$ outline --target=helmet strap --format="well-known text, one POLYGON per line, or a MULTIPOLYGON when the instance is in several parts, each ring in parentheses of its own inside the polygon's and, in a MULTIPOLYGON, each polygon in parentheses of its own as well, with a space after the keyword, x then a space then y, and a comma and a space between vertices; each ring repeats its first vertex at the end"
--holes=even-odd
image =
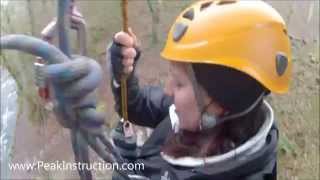
POLYGON ((213 128, 220 124, 224 123, 229 120, 241 117, 247 114, 253 110, 259 103, 263 98, 265 96, 265 92, 263 92, 249 107, 242 111, 238 113, 233 114, 224 116, 220 118, 215 115, 210 114, 206 111, 209 106, 212 102, 212 101, 208 104, 202 112, 201 114, 200 131, 201 131, 213 128))

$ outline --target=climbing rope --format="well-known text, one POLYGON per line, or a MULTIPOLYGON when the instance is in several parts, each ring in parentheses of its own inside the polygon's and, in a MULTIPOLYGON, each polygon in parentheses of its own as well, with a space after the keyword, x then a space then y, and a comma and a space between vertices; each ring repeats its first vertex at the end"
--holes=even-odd
MULTIPOLYGON (((69 16, 70 7, 74 8, 74 3, 70 4, 70 0, 62 0, 58 1, 58 16, 57 20, 59 39, 59 46, 61 50, 64 54, 70 58, 71 58, 71 53, 69 39, 68 29, 70 26, 70 21, 71 23, 69 16)), ((79 127, 73 126, 71 129, 71 134, 70 132, 71 137, 72 147, 74 154, 76 163, 86 164, 90 164, 88 148, 88 144, 85 141, 85 137, 89 136, 88 135, 88 132, 82 132, 82 135, 79 127)), ((91 180, 92 176, 91 172, 87 169, 78 169, 79 177, 80 175, 81 180, 91 180)), ((72 116, 75 117, 77 116, 72 116)))
MULTIPOLYGON (((128 74, 125 74, 123 71, 120 82, 121 92, 121 104, 123 123, 123 132, 126 139, 126 142, 130 144, 134 147, 135 147, 136 142, 136 138, 133 131, 133 127, 131 123, 129 122, 128 111, 128 97, 127 84, 128 74)), ((122 0, 122 21, 123 31, 129 34, 128 17, 128 0, 122 0)))
MULTIPOLYGON (((121 99, 122 113, 122 117, 124 120, 124 122, 128 121, 127 97, 127 82, 126 84, 127 79, 127 75, 123 73, 121 79, 121 99)), ((122 19, 123 25, 123 31, 127 33, 129 32, 128 29, 128 15, 127 11, 128 5, 128 1, 126 0, 122 0, 122 15, 123 21, 122 19)))
MULTIPOLYGON (((115 150, 111 142, 107 137, 103 130, 101 130, 104 124, 99 124, 95 127, 96 131, 91 131, 92 127, 87 127, 88 122, 89 123, 97 124, 97 120, 99 116, 95 108, 87 106, 76 108, 69 107, 65 105, 65 99, 62 99, 60 93, 59 88, 53 86, 55 93, 57 102, 68 114, 70 118, 62 120, 67 124, 60 124, 71 129, 72 146, 74 151, 76 162, 85 163, 89 163, 88 144, 106 163, 116 163, 121 164, 124 162, 118 151, 115 150)), ((59 44, 60 50, 51 44, 40 39, 24 35, 8 35, 0 37, 0 49, 13 49, 22 51, 42 58, 48 64, 55 64, 62 67, 67 65, 65 64, 72 59, 69 45, 68 32, 66 28, 70 25, 65 12, 69 12, 70 2, 69 0, 59 0, 58 5, 58 17, 57 24, 59 35, 59 44)), ((97 86, 99 81, 97 77, 98 75, 95 70, 94 70, 90 77, 90 81, 86 82, 88 87, 91 89, 97 86)), ((79 173, 81 179, 91 180, 92 178, 91 172, 87 170, 81 170, 79 173)), ((127 174, 126 170, 114 169, 125 179, 130 179, 127 174)), ((85 59, 91 60, 85 56, 81 56, 85 59)), ((56 73, 59 68, 55 68, 54 73, 56 73)), ((77 88, 81 88, 80 84, 77 88)))
POLYGON ((123 25, 123 31, 128 33, 128 0, 122 0, 122 15, 123 21, 122 19, 123 25))

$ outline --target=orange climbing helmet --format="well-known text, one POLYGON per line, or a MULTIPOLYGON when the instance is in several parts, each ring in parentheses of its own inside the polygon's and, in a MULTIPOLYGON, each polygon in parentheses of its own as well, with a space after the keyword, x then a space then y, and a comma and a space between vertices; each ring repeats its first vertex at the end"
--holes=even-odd
POLYGON ((193 4, 180 14, 171 28, 166 44, 161 54, 166 59, 170 61, 193 63, 200 63, 215 64, 233 68, 245 73, 255 79, 272 92, 280 93, 284 93, 288 91, 292 68, 290 43, 285 23, 279 13, 269 5, 262 1, 213 0, 204 0, 193 4))

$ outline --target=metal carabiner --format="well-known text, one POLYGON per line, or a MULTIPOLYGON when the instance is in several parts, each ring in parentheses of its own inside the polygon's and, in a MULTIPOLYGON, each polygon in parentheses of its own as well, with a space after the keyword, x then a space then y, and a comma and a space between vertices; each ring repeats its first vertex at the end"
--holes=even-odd
MULTIPOLYGON (((87 55, 87 43, 86 32, 87 28, 85 20, 83 16, 74 4, 74 0, 70 4, 70 6, 71 12, 69 13, 70 17, 70 28, 76 30, 77 34, 78 47, 79 51, 78 54, 85 56, 87 55)), ((45 77, 41 77, 41 70, 44 64, 44 62, 42 58, 41 57, 37 57, 37 62, 35 63, 34 64, 37 77, 36 78, 36 84, 38 87, 38 94, 44 101, 46 105, 50 100, 50 88, 51 90, 50 84, 46 78, 45 77)), ((54 39, 57 34, 57 20, 56 18, 50 22, 41 32, 41 39, 42 39, 51 44, 52 44, 54 39)))
MULTIPOLYGON (((87 50, 86 33, 87 28, 85 20, 83 16, 73 4, 70 5, 72 9, 70 14, 70 28, 75 30, 77 31, 77 35, 79 52, 78 54, 85 56, 87 54, 87 50)), ((52 42, 54 37, 57 35, 57 21, 58 20, 54 19, 42 30, 41 35, 42 39, 48 42, 52 42)))

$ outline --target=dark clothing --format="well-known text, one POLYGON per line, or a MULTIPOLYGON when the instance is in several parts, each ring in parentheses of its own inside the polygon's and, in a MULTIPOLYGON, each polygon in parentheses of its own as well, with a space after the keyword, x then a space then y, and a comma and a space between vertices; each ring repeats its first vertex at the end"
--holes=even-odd
MULTIPOLYGON (((258 151, 243 158, 238 158, 226 161, 206 165, 199 167, 187 167, 175 166, 170 164, 162 158, 160 154, 162 147, 165 142, 167 137, 173 133, 172 127, 169 115, 169 107, 172 103, 172 99, 164 94, 161 88, 155 87, 146 87, 142 89, 139 88, 138 81, 135 76, 131 76, 128 81, 128 110, 129 118, 132 123, 153 128, 154 128, 154 131, 150 137, 140 149, 136 159, 134 162, 143 163, 144 165, 144 170, 136 172, 136 174, 145 176, 153 180, 271 180, 276 179, 276 150, 278 138, 278 132, 277 128, 274 124, 268 134, 265 145, 258 151)), ((117 111, 120 112, 120 88, 116 88, 112 85, 115 98, 117 111)), ((115 177, 112 179, 117 180, 122 178, 115 177)))

